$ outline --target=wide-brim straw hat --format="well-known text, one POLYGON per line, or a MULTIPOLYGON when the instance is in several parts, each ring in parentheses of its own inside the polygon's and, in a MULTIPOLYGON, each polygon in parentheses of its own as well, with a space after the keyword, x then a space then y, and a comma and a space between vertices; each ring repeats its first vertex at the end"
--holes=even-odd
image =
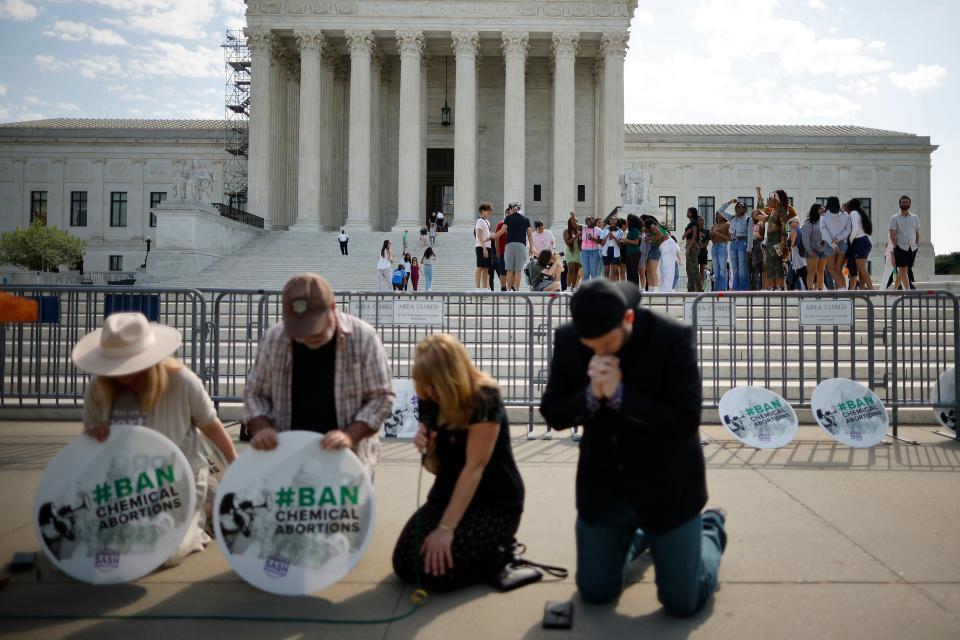
POLYGON ((72 360, 78 368, 94 375, 112 377, 128 375, 148 369, 175 353, 181 342, 181 335, 178 330, 162 325, 149 323, 142 313, 115 313, 105 319, 103 327, 85 336, 77 343, 72 352, 72 360))

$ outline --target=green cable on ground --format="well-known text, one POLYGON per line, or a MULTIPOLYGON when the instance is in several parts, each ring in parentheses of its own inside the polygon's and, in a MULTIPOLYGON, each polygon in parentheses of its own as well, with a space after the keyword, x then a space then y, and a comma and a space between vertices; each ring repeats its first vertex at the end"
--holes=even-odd
MULTIPOLYGON (((392 623, 409 617, 426 602, 426 591, 421 588, 419 566, 417 562, 417 584, 412 597, 414 604, 406 612, 389 617, 374 619, 336 619, 278 616, 221 615, 205 614, 60 614, 22 614, 0 613, 0 620, 48 620, 71 621, 83 620, 146 621, 169 621, 174 620, 197 621, 290 623, 358 625, 375 625, 392 623)), ((417 489, 417 503, 420 497, 423 468, 421 465, 417 489)), ((414 539, 419 539, 420 531, 420 518, 418 513, 417 522, 417 533, 414 539)))

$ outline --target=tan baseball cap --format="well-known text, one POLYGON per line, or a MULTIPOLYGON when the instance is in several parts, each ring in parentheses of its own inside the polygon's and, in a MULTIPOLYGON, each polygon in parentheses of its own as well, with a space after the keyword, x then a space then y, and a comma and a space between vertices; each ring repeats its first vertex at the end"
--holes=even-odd
POLYGON ((325 315, 335 306, 335 299, 332 288, 326 279, 315 274, 307 273, 292 277, 285 285, 282 291, 282 312, 285 333, 291 338, 297 338, 315 335, 322 332, 326 325, 325 315))

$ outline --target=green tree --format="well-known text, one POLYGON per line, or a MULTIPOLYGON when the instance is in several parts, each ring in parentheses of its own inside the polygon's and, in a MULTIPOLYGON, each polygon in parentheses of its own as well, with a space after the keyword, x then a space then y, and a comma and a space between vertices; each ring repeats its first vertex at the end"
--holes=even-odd
POLYGON ((960 274, 960 252, 948 254, 944 254, 935 256, 935 274, 942 275, 951 275, 960 274))
POLYGON ((76 266, 82 259, 85 246, 84 241, 57 227, 48 227, 38 220, 28 228, 20 228, 0 235, 0 264, 9 264, 33 271, 51 271, 62 265, 76 266))

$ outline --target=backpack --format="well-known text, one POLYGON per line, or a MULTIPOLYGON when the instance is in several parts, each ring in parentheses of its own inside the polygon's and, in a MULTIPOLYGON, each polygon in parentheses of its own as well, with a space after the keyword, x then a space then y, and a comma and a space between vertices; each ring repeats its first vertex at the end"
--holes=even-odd
POLYGON ((527 285, 533 288, 533 282, 532 267, 534 260, 532 259, 524 266, 523 271, 527 285))

